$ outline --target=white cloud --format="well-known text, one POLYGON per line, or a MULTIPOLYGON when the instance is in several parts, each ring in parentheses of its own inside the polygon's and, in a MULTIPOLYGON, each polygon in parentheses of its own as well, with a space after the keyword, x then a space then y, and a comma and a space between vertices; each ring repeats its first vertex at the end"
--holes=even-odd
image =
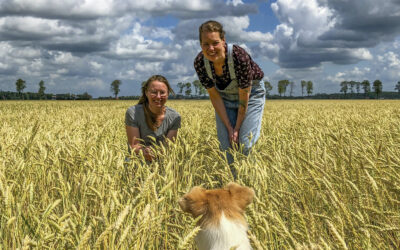
POLYGON ((97 71, 102 69, 103 67, 103 65, 95 61, 91 61, 90 64, 93 70, 97 71))
POLYGON ((80 87, 87 88, 91 88, 106 89, 106 85, 103 81, 102 79, 94 78, 93 79, 89 79, 81 81, 79 84, 80 87))
POLYGON ((56 71, 58 75, 61 75, 66 74, 70 71, 69 70, 65 68, 60 68, 62 69, 59 69, 56 71))
POLYGON ((142 72, 148 74, 150 73, 148 72, 161 72, 162 70, 162 63, 160 62, 154 62, 140 63, 141 62, 137 63, 136 64, 134 67, 135 71, 138 72, 142 72))
POLYGON ((169 46, 163 43, 152 40, 146 39, 142 33, 142 27, 140 23, 135 23, 131 33, 121 37, 113 46, 111 50, 111 56, 124 59, 137 59, 158 60, 162 61, 174 59, 178 58, 178 53, 175 51, 170 49, 169 46))
POLYGON ((236 42, 270 42, 273 38, 272 34, 268 33, 263 33, 259 31, 246 31, 250 24, 250 17, 246 16, 235 17, 231 16, 216 18, 216 20, 222 23, 226 32, 228 38, 230 38, 236 42))
POLYGON ((385 66, 390 68, 393 69, 400 69, 400 61, 399 56, 392 51, 389 51, 382 56, 378 56, 378 60, 382 63, 386 65, 385 66))
POLYGON ((330 81, 337 84, 341 83, 343 81, 357 81, 361 82, 366 79, 370 79, 371 75, 370 77, 371 69, 368 67, 360 68, 356 66, 352 69, 347 70, 342 72, 338 72, 334 75, 330 75, 326 77, 326 80, 330 81))
POLYGON ((50 55, 54 55, 54 63, 60 65, 71 64, 78 60, 80 60, 79 59, 75 57, 69 52, 50 52, 50 55))
POLYGON ((242 4, 244 3, 240 0, 227 0, 227 4, 229 5, 230 4, 234 6, 236 6, 240 4, 242 4))
POLYGON ((42 38, 42 39, 49 36, 54 36, 58 35, 61 36, 65 36, 69 35, 74 32, 74 28, 62 25, 58 20, 52 20, 40 18, 32 17, 24 17, 12 16, 10 17, 4 17, 0 18, 0 32, 5 34, 11 36, 13 35, 17 37, 26 34, 37 37, 42 38))
POLYGON ((373 58, 373 57, 369 50, 364 48, 359 48, 361 49, 355 49, 349 50, 351 55, 355 58, 357 58, 361 60, 372 60, 373 58))

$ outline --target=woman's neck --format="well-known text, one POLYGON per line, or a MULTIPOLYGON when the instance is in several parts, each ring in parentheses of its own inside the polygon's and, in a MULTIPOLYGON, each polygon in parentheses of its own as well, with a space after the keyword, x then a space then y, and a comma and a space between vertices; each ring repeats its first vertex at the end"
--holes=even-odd
POLYGON ((158 115, 162 115, 164 111, 164 107, 156 107, 148 104, 149 110, 154 114, 158 116, 158 115))

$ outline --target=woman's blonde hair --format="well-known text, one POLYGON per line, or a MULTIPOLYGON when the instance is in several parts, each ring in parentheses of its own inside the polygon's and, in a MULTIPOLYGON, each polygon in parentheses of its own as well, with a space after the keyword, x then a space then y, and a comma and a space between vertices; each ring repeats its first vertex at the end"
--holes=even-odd
MULTIPOLYGON (((175 94, 168 81, 164 76, 160 75, 152 75, 147 81, 143 83, 141 90, 141 96, 139 99, 138 104, 142 104, 144 109, 145 119, 146 123, 150 129, 152 129, 154 132, 157 128, 156 124, 156 120, 157 116, 150 110, 148 105, 149 101, 146 95, 146 93, 151 82, 156 81, 162 82, 167 86, 168 92, 168 96, 170 93, 175 94)), ((163 112, 164 110, 165 112, 165 106, 164 108, 163 112)))

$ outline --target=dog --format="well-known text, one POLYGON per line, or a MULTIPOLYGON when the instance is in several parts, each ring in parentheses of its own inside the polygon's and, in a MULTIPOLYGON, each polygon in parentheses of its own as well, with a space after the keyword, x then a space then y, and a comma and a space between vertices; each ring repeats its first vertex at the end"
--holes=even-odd
POLYGON ((234 183, 230 183, 222 189, 207 190, 201 187, 194 187, 178 201, 181 208, 184 212, 190 213, 194 217, 202 216, 198 223, 201 228, 195 239, 197 245, 200 250, 228 250, 232 249, 241 250, 252 250, 247 234, 248 225, 244 217, 245 208, 252 202, 254 195, 254 190, 250 188, 234 183))

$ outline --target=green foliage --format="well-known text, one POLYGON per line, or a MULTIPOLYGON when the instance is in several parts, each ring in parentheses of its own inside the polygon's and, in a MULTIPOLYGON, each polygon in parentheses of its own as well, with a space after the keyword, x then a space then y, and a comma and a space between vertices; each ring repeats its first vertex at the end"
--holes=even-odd
POLYGON ((379 80, 375 80, 373 83, 373 89, 376 95, 376 98, 379 99, 379 96, 382 92, 382 82, 379 80))
POLYGON ((370 91, 370 82, 367 80, 365 80, 361 83, 362 87, 362 88, 364 92, 364 97, 366 97, 370 91))
POLYGON ((269 95, 270 93, 270 92, 273 88, 270 82, 268 81, 264 81, 264 85, 267 97, 269 95))
POLYGON ((395 91, 396 89, 400 95, 400 81, 398 81, 395 87, 395 91))
POLYGON ((117 79, 118 80, 114 80, 111 84, 111 90, 113 93, 115 97, 115 99, 118 99, 118 95, 120 91, 120 86, 122 83, 122 81, 121 81, 117 79))
POLYGON ((189 82, 187 82, 187 83, 183 85, 186 87, 185 94, 186 96, 190 96, 192 91, 191 87, 191 83, 189 82))
POLYGON ((192 84, 193 85, 195 89, 195 93, 196 95, 200 95, 201 91, 202 84, 201 83, 199 80, 194 80, 192 84))
POLYGON ((179 87, 179 93, 182 94, 183 90, 183 89, 186 85, 184 83, 180 82, 176 85, 179 87))
POLYGON ((20 94, 18 95, 23 96, 21 95, 22 91, 26 88, 26 82, 23 80, 19 78, 16 82, 15 85, 16 83, 16 91, 20 94))
POLYGON ((289 80, 285 79, 286 80, 280 80, 278 83, 278 92, 280 96, 281 96, 283 93, 285 97, 287 87, 289 84, 290 83, 289 80))
POLYGON ((302 94, 303 97, 304 93, 304 89, 306 89, 307 85, 307 81, 303 80, 301 80, 301 84, 302 94))
POLYGON ((341 87, 340 92, 343 92, 346 97, 346 95, 348 90, 349 82, 347 81, 342 81, 340 85, 341 87))
POLYGON ((44 94, 45 89, 46 89, 44 85, 44 81, 42 79, 39 83, 38 95, 40 96, 40 99, 45 99, 45 92, 44 94))
POLYGON ((306 89, 307 91, 308 96, 310 96, 313 92, 313 82, 311 81, 307 81, 306 89))

